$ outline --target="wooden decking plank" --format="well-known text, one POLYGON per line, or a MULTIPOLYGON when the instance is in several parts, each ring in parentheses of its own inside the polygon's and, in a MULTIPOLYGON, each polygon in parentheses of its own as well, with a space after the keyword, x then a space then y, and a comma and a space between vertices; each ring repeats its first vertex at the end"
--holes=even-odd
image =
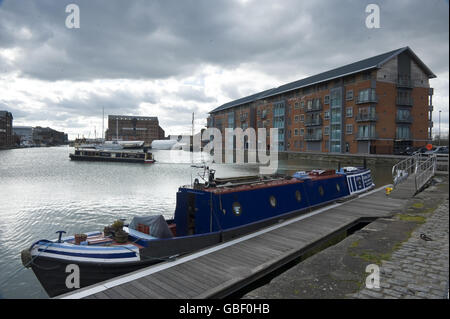
POLYGON ((183 292, 178 291, 166 283, 161 281, 154 276, 156 274, 151 274, 151 275, 144 277, 140 279, 142 284, 147 285, 152 284, 150 285, 157 286, 155 290, 162 294, 165 298, 186 298, 186 294, 183 292))
POLYGON ((255 242, 248 241, 244 241, 244 242, 239 243, 239 248, 245 251, 253 250, 259 254, 261 260, 264 261, 268 259, 273 258, 279 255, 279 251, 267 248, 262 245, 255 242))
POLYGON ((142 295, 148 296, 148 298, 155 299, 159 299, 163 298, 163 297, 148 287, 143 284, 138 280, 135 280, 130 282, 130 284, 136 289, 142 292, 142 295))
POLYGON ((210 285, 211 284, 205 281, 204 282, 204 278, 207 274, 206 273, 200 274, 199 273, 195 274, 194 274, 192 270, 187 273, 184 268, 180 268, 174 267, 170 269, 169 275, 173 275, 175 279, 176 278, 182 278, 191 284, 196 286, 198 290, 202 290, 209 289, 210 285))
POLYGON ((174 296, 172 292, 168 291, 163 287, 153 280, 151 280, 150 276, 146 276, 136 280, 138 282, 152 291, 154 291, 154 294, 158 296, 157 298, 167 299, 168 298, 174 298, 174 296))
POLYGON ((255 237, 251 239, 252 242, 256 242, 262 245, 265 245, 267 248, 272 249, 276 251, 285 251, 293 248, 284 244, 276 242, 265 237, 264 234, 255 237))
POLYGON ((106 290, 103 292, 111 299, 124 299, 125 297, 121 294, 119 292, 116 288, 118 286, 114 287, 113 287, 106 290))
POLYGON ((402 206, 399 204, 392 204, 380 202, 382 200, 378 201, 374 201, 374 202, 366 200, 365 201, 361 200, 362 201, 352 202, 350 206, 354 206, 358 207, 363 206, 363 207, 376 208, 391 209, 402 206))
POLYGON ((305 241, 309 241, 317 237, 317 232, 305 226, 298 222, 291 224, 284 227, 283 228, 288 236, 298 236, 299 239, 305 241))
POLYGON ((174 282, 172 278, 166 275, 166 272, 163 273, 157 272, 146 278, 161 286, 166 290, 170 292, 175 296, 179 298, 188 298, 196 295, 197 293, 196 291, 182 280, 178 282, 174 282))
POLYGON ((234 249, 233 251, 227 249, 227 251, 225 251, 218 253, 218 257, 219 255, 221 259, 225 261, 229 261, 231 263, 240 264, 237 266, 243 266, 245 267, 254 265, 259 263, 259 261, 254 258, 248 256, 234 249))
POLYGON ((231 257, 235 256, 239 256, 239 258, 243 258, 252 262, 256 262, 260 261, 262 257, 258 252, 254 251, 249 251, 239 245, 242 243, 237 243, 239 244, 234 245, 226 250, 225 250, 221 253, 231 257))
POLYGON ((205 269, 204 263, 196 261, 191 261, 183 265, 188 267, 179 268, 179 271, 183 273, 191 273, 192 276, 201 281, 205 285, 210 286, 216 284, 221 283, 223 279, 223 274, 219 274, 213 271, 213 269, 205 269))
POLYGON ((279 243, 283 243, 290 249, 296 248, 297 247, 302 244, 302 241, 288 238, 280 231, 276 232, 277 231, 273 231, 268 233, 267 234, 266 232, 265 237, 271 240, 279 243))
POLYGON ((172 282, 176 284, 175 289, 176 287, 178 282, 184 281, 186 286, 190 287, 192 291, 196 293, 200 293, 204 291, 204 290, 208 288, 209 287, 201 282, 202 281, 195 280, 196 278, 191 274, 187 274, 179 271, 173 267, 164 271, 164 276, 167 276, 172 282))
POLYGON ((269 258, 273 258, 276 254, 277 256, 277 252, 272 250, 269 251, 263 247, 254 245, 250 245, 244 241, 236 245, 235 244, 235 249, 239 252, 243 254, 247 254, 248 256, 257 260, 261 262, 266 260, 269 258))
MULTIPOLYGON (((119 286, 118 285, 118 289, 123 289, 128 293, 134 296, 133 298, 136 299, 147 299, 151 297, 146 293, 146 292, 136 288, 130 281, 119 286)), ((120 292, 119 292, 119 293, 123 294, 120 292)))
POLYGON ((131 291, 128 289, 129 285, 129 283, 124 283, 126 284, 116 286, 111 289, 115 290, 118 293, 124 297, 122 298, 130 299, 134 299, 139 298, 139 294, 132 290, 131 291))
POLYGON ((349 222, 349 217, 344 215, 339 214, 338 215, 337 210, 333 210, 333 211, 326 215, 318 215, 312 216, 312 218, 309 222, 304 224, 305 226, 309 224, 310 223, 314 224, 315 227, 322 227, 335 228, 341 225, 345 224, 349 222))
POLYGON ((213 274, 216 280, 217 281, 221 282, 225 279, 229 279, 233 277, 226 272, 224 272, 221 268, 220 270, 214 265, 209 263, 207 259, 205 257, 207 256, 203 256, 200 260, 200 258, 189 262, 190 263, 200 271, 207 271, 211 274, 213 274))
POLYGON ((217 267, 218 270, 222 270, 224 272, 228 272, 229 268, 232 267, 246 267, 248 266, 248 262, 246 260, 234 258, 226 255, 221 254, 217 254, 217 252, 214 253, 208 256, 203 256, 202 260, 203 259, 207 260, 208 262, 209 263, 217 267))

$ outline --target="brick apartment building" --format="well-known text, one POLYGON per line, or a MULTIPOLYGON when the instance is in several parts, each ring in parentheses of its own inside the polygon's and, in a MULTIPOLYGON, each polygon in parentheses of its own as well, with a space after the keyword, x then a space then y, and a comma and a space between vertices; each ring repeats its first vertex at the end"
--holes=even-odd
POLYGON ((165 133, 163 129, 159 125, 158 117, 129 116, 119 115, 108 115, 108 128, 106 132, 106 140, 117 140, 115 139, 133 141, 144 141, 146 145, 150 145, 153 140, 164 139, 165 133))
POLYGON ((3 147, 9 147, 13 145, 14 143, 14 135, 12 129, 13 117, 12 113, 11 113, 7 111, 1 111, 0 109, 0 148, 3 147))
MULTIPOLYGON (((431 140, 432 122, 432 100, 433 90, 429 84, 429 79, 437 77, 415 54, 409 47, 404 47, 290 83, 224 104, 211 111, 208 120, 208 127, 216 127, 224 133, 224 128, 266 128, 268 132, 270 128, 279 128, 279 151, 296 152, 312 151, 321 152, 353 153, 391 154, 410 146, 422 146, 431 140)), ((269 145, 269 137, 267 133, 267 145, 269 145)))

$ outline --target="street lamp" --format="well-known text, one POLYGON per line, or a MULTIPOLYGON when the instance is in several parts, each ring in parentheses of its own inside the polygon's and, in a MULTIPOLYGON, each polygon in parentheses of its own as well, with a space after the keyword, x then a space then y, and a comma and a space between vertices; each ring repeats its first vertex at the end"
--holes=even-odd
POLYGON ((439 110, 439 131, 438 144, 440 147, 441 133, 441 112, 443 111, 439 110))

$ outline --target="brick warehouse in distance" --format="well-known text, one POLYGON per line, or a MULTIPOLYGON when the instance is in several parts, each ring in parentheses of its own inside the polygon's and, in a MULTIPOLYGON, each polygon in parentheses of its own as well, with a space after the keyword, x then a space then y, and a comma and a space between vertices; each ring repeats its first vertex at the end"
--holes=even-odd
POLYGON ((144 141, 146 145, 150 145, 154 139, 155 140, 164 139, 165 132, 159 125, 158 117, 131 116, 121 115, 108 115, 108 128, 106 132, 106 140, 117 140, 115 139, 130 141, 144 141))
POLYGON ((13 146, 14 142, 13 129, 13 114, 7 111, 0 110, 0 148, 13 146))
MULTIPOLYGON (((267 128, 279 128, 279 151, 294 152, 314 151, 319 152, 354 153, 391 154, 400 151, 409 146, 422 146, 432 140, 432 100, 433 90, 429 84, 429 79, 437 77, 415 54, 409 47, 404 47, 287 84, 226 103, 211 111, 208 120, 208 127, 216 127, 224 134, 224 128, 267 128)), ((269 145, 269 134, 267 134, 267 145, 269 145)))

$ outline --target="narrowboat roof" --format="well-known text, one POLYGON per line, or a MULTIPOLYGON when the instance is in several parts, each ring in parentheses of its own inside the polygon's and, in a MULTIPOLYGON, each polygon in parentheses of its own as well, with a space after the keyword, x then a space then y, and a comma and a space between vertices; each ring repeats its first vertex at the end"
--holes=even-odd
MULTIPOLYGON (((258 189, 282 186, 292 184, 303 183, 306 179, 300 179, 289 176, 282 176, 278 175, 276 176, 247 176, 247 181, 242 181, 242 177, 235 179, 231 178, 225 179, 215 179, 215 181, 221 181, 226 180, 229 182, 207 187, 202 184, 195 186, 188 185, 179 188, 189 189, 211 193, 218 194, 247 191, 258 189), (248 180, 252 178, 253 177, 253 180, 248 180)), ((314 171, 308 172, 308 180, 321 180, 341 177, 343 174, 338 174, 333 170, 324 170, 322 171, 314 171)))
MULTIPOLYGON (((120 149, 116 150, 110 149, 112 150, 106 149, 99 149, 81 148, 77 148, 76 151, 81 151, 94 152, 98 152, 117 153, 128 153, 139 154, 146 153, 142 150, 126 150, 120 149)), ((150 153, 149 151, 148 153, 150 153)))

